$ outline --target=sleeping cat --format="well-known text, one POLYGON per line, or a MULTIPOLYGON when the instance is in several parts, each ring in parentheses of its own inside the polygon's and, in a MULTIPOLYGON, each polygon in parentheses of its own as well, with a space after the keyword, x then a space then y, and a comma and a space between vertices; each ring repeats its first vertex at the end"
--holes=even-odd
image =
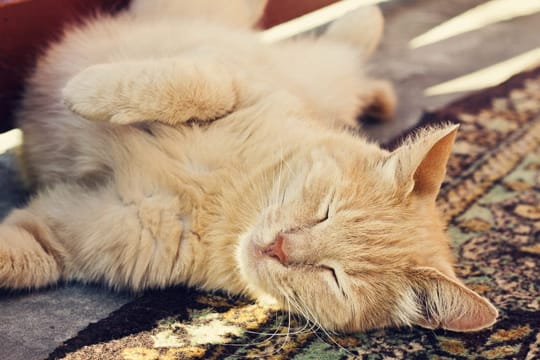
POLYGON ((382 30, 382 18, 377 8, 360 9, 335 22, 322 37, 301 39, 277 44, 264 44, 252 28, 264 7, 264 1, 237 0, 220 3, 210 0, 136 0, 128 11, 115 17, 101 16, 69 31, 42 56, 29 83, 17 117, 24 134, 25 173, 37 193, 25 208, 13 211, 0 226, 0 287, 16 289, 41 287, 64 280, 104 283, 112 287, 140 290, 181 284, 260 298, 269 295, 327 329, 351 332, 388 326, 417 325, 461 331, 479 330, 493 324, 498 312, 487 300, 465 287, 453 274, 452 255, 434 204, 457 129, 449 126, 425 130, 391 153, 341 128, 354 124, 357 113, 375 106, 383 117, 392 114, 394 99, 388 83, 365 76, 362 63, 378 43, 382 30))

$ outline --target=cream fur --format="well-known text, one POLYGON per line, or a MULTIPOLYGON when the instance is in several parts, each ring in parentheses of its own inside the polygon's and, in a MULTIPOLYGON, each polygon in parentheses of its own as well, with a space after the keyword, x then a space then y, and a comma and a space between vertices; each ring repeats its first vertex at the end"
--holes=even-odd
POLYGON ((179 284, 258 297, 270 295, 325 328, 352 332, 385 326, 418 324, 468 331, 491 325, 497 315, 495 308, 454 279, 448 243, 434 206, 456 129, 449 127, 424 132, 393 154, 339 128, 354 123, 356 115, 374 101, 391 114, 394 94, 388 84, 366 77, 357 52, 370 53, 382 30, 382 18, 374 7, 357 11, 332 27, 327 37, 269 45, 260 44, 255 33, 245 27, 254 23, 264 2, 233 1, 217 20, 211 0, 159 1, 168 11, 156 15, 152 1, 138 0, 131 10, 114 18, 102 16, 70 31, 41 58, 17 116, 25 137, 24 151, 28 177, 38 192, 26 208, 14 211, 0 226, 0 286, 7 288, 34 288, 64 280, 103 282, 113 287, 140 290, 179 284), (375 21, 374 33, 354 33, 354 20, 367 21, 375 21), (362 50, 349 44, 366 45, 362 50))

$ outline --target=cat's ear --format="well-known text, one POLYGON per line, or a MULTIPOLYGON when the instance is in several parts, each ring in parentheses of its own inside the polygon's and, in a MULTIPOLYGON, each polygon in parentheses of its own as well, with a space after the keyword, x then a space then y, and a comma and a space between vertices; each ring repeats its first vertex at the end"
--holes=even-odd
POLYGON ((407 292, 409 298, 403 304, 413 305, 414 310, 408 309, 400 309, 405 313, 409 312, 410 322, 428 328, 442 328, 454 331, 464 332, 481 330, 494 324, 498 315, 497 309, 487 300, 455 280, 430 267, 418 267, 412 269, 409 275, 410 287, 411 291, 407 292))
POLYGON ((455 138, 458 129, 458 125, 452 125, 441 128, 428 129, 421 132, 414 138, 395 150, 386 161, 384 165, 384 170, 385 174, 391 176, 400 188, 405 189, 408 194, 412 194, 426 198, 434 199, 438 193, 445 176, 447 164, 455 138))

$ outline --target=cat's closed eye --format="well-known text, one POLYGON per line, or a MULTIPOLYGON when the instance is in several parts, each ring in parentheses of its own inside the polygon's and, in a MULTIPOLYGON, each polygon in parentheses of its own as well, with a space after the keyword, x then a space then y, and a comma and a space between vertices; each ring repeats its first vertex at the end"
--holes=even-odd
POLYGON ((316 226, 320 224, 324 223, 329 220, 330 216, 330 212, 331 202, 329 202, 326 206, 322 208, 324 211, 323 213, 321 210, 320 215, 316 214, 313 218, 305 223, 305 225, 291 228, 286 231, 288 232, 295 232, 302 229, 303 228, 308 228, 316 226))
POLYGON ((332 194, 332 196, 330 196, 327 203, 323 208, 324 210, 325 208, 323 215, 321 216, 315 221, 314 222, 315 225, 320 224, 328 220, 329 220, 331 213, 330 215, 332 205, 335 195, 336 194, 332 194))
POLYGON ((316 219, 315 224, 319 224, 324 222, 328 220, 330 215, 330 204, 328 204, 327 208, 326 206, 326 210, 324 214, 324 215, 317 220, 316 219))
POLYGON ((335 269, 331 266, 327 265, 320 265, 320 268, 329 273, 332 277, 338 287, 342 292, 344 296, 345 294, 341 285, 335 269))

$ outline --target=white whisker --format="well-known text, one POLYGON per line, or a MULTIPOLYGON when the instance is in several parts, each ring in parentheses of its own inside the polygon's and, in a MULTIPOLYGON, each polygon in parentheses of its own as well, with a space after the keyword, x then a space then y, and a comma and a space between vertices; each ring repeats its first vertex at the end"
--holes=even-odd
POLYGON ((330 332, 323 327, 316 319, 316 318, 312 312, 302 299, 298 296, 296 296, 296 300, 304 306, 301 307, 305 310, 304 311, 308 312, 312 321, 317 324, 317 329, 318 330, 314 332, 318 338, 322 341, 326 343, 326 341, 318 335, 317 331, 321 330, 326 337, 335 345, 350 355, 355 355, 347 349, 341 345, 334 339, 332 335, 337 336, 339 335, 331 330, 330 332))

